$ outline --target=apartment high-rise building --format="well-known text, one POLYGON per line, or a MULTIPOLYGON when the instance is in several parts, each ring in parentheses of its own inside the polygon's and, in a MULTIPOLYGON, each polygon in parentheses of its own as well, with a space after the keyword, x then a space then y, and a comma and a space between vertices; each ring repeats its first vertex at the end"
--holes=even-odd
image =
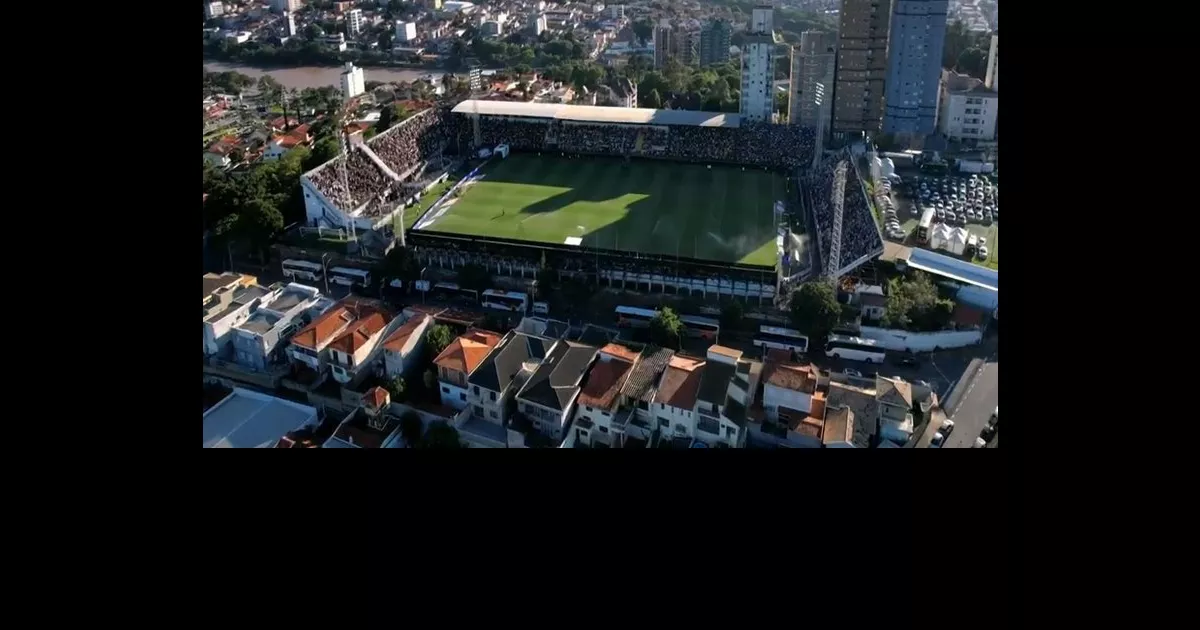
MULTIPOLYGON (((790 90, 788 120, 789 124, 817 127, 819 113, 825 100, 830 99, 832 95, 837 41, 837 34, 810 30, 802 33, 800 44, 791 50, 790 90)), ((827 127, 829 121, 823 121, 827 127)))
POLYGON ((706 24, 700 32, 699 51, 699 65, 704 66, 723 64, 729 61, 732 29, 729 23, 721 19, 717 19, 706 24))
POLYGON ((406 43, 415 40, 417 36, 416 22, 406 22, 398 19, 395 23, 395 31, 394 38, 397 43, 406 43))
POLYGON ((671 56, 681 64, 691 66, 699 65, 699 48, 701 36, 700 31, 687 31, 678 29, 673 31, 672 47, 671 56))
POLYGON ((653 33, 654 55, 654 67, 657 69, 663 68, 668 60, 671 56, 673 49, 672 38, 673 40, 673 30, 668 20, 662 20, 655 28, 653 33))
POLYGON ((984 84, 988 88, 998 93, 998 32, 992 35, 991 38, 984 84))
POLYGON ((205 16, 210 19, 223 15, 225 11, 223 3, 219 2, 208 2, 204 4, 205 16))
POLYGON ((352 62, 346 62, 344 71, 341 74, 341 88, 344 98, 349 99, 365 93, 365 81, 363 68, 356 68, 352 62))
POLYGON ((362 32, 365 22, 362 10, 357 8, 349 10, 346 14, 346 21, 348 34, 355 36, 362 32))
POLYGON ((984 142, 996 139, 998 114, 998 93, 986 87, 979 79, 947 70, 943 72, 938 130, 950 139, 984 142))
POLYGON ((286 34, 289 38, 297 36, 298 30, 295 19, 295 14, 289 11, 284 11, 284 19, 286 34))
POLYGON ((893 0, 842 0, 833 99, 833 117, 832 130, 836 133, 877 133, 881 130, 884 113, 885 81, 887 74, 888 46, 893 0))
POLYGON ((270 0, 270 3, 272 10, 281 13, 285 11, 292 12, 296 12, 301 8, 303 4, 301 0, 270 0))
POLYGON ((933 133, 936 129, 940 79, 949 0, 894 0, 894 9, 891 21, 888 56, 888 72, 885 84, 885 113, 883 133, 921 136, 933 133))
POLYGON ((743 46, 741 69, 741 85, 740 116, 748 121, 771 122, 774 105, 774 68, 776 43, 773 32, 773 8, 769 5, 758 5, 753 8, 751 19, 743 46))

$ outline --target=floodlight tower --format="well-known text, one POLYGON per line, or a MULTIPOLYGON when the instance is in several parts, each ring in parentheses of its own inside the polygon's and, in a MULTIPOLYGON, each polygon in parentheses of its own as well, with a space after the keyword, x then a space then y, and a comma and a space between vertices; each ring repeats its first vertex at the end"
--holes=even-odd
POLYGON ((843 220, 843 205, 848 163, 846 160, 841 160, 836 167, 831 188, 833 215, 830 244, 829 260, 825 270, 826 279, 836 290, 838 278, 843 220))
POLYGON ((353 208, 353 198, 349 189, 347 165, 349 152, 349 141, 347 136, 345 123, 348 112, 354 103, 354 99, 347 99, 345 103, 338 109, 335 122, 337 126, 337 135, 339 143, 340 159, 338 163, 338 173, 343 192, 342 209, 345 214, 350 217, 350 237, 352 241, 356 241, 356 222, 350 214, 353 208))

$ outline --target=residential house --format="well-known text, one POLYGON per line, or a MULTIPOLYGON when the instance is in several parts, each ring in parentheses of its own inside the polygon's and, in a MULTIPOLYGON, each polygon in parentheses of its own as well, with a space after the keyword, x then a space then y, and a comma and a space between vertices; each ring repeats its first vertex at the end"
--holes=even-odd
POLYGON ((364 394, 361 406, 357 408, 339 424, 333 435, 325 442, 322 448, 400 448, 403 444, 399 428, 399 418, 388 413, 390 397, 387 391, 380 387, 373 387, 364 394))
POLYGON ((299 125, 299 126, 287 133, 276 137, 269 143, 264 153, 263 158, 269 160, 274 160, 280 158, 289 151, 299 146, 307 146, 312 140, 308 124, 299 125))
POLYGON ((881 438, 901 444, 905 443, 911 438, 915 424, 914 411, 921 413, 923 417, 928 417, 936 400, 930 388, 904 381, 899 378, 888 378, 876 375, 876 400, 878 407, 878 418, 881 438))
POLYGON ((257 283, 257 279, 252 276, 231 272, 225 272, 221 274, 209 273, 203 274, 203 303, 207 304, 214 299, 217 293, 222 290, 231 290, 239 286, 248 286, 257 283))
POLYGON ((780 424, 781 418, 811 413, 813 397, 817 392, 817 374, 813 366, 804 366, 788 361, 778 361, 775 354, 770 354, 763 371, 763 407, 767 420, 780 424))
POLYGON ((391 317, 387 310, 377 301, 354 298, 348 298, 336 304, 294 335, 289 350, 294 365, 315 372, 319 379, 328 365, 336 364, 338 382, 348 382, 374 347, 391 317))
POLYGON ((527 379, 516 396, 518 409, 530 422, 534 431, 556 442, 561 441, 573 414, 575 402, 580 390, 579 384, 598 351, 594 347, 567 341, 559 341, 551 350, 527 379))
POLYGON ((510 411, 508 404, 521 389, 543 360, 560 341, 510 330, 467 377, 467 408, 456 423, 461 433, 474 431, 503 445, 507 440, 506 429, 510 411))
POLYGON ((469 329, 467 333, 455 339, 432 361, 437 369, 441 404, 456 410, 461 410, 467 407, 467 380, 470 375, 483 361, 488 354, 500 341, 500 335, 485 330, 469 329))
POLYGON ((714 344, 708 349, 706 366, 699 386, 696 402, 695 432, 691 437, 711 445, 723 444, 732 447, 739 447, 745 444, 746 402, 750 390, 749 383, 750 363, 741 361, 742 352, 714 344))
POLYGON ((385 371, 388 378, 403 377, 420 367, 418 363, 425 346, 425 333, 432 324, 433 318, 426 314, 419 314, 410 318, 387 336, 383 342, 383 352, 385 371))
POLYGON ((377 348, 385 337, 390 322, 394 321, 390 311, 381 309, 373 312, 361 315, 354 321, 348 324, 327 346, 330 352, 332 375, 337 382, 344 384, 357 380, 358 375, 368 374, 367 370, 375 361, 377 348))
POLYGON ((826 448, 855 448, 854 432, 855 420, 854 412, 848 407, 828 408, 825 413, 822 440, 822 445, 826 448))
POLYGON ((238 148, 240 143, 237 137, 231 136, 225 136, 215 142, 207 148, 204 154, 204 160, 217 167, 222 168, 229 167, 232 163, 231 155, 234 150, 238 148))
POLYGON ((314 308, 321 302, 320 293, 316 288, 294 283, 290 283, 260 303, 247 319, 233 327, 233 361, 241 366, 258 371, 265 371, 273 363, 286 363, 286 343, 292 334, 307 324, 314 308))
POLYGON ((203 351, 205 358, 228 354, 226 351, 232 340, 230 333, 233 328, 247 320, 264 298, 272 296, 272 289, 253 284, 248 286, 234 285, 216 290, 203 306, 203 351))
POLYGON ((626 436, 648 441, 657 430, 657 422, 652 408, 659 381, 675 352, 666 348, 647 347, 640 354, 622 388, 620 394, 620 405, 633 408, 633 416, 626 430, 626 436))
POLYGON ((579 444, 590 446, 623 447, 625 439, 625 429, 633 414, 633 410, 622 406, 621 392, 640 357, 639 353, 617 344, 608 344, 597 352, 595 360, 580 386, 573 426, 579 444))
POLYGON ((694 434, 696 400, 706 364, 704 360, 676 354, 669 359, 667 368, 664 372, 651 405, 657 422, 660 439, 683 437, 692 438, 694 434))
MULTIPOLYGON (((870 448, 878 435, 879 405, 874 391, 844 383, 830 382, 825 415, 827 425, 824 432, 829 433, 834 444, 849 438, 849 446, 857 448, 870 448), (850 413, 846 428, 842 427, 840 423, 841 409, 847 409, 850 413), (831 428, 827 422, 832 411, 834 415, 834 423, 831 428)), ((823 433, 822 442, 826 439, 823 433)))
POLYGON ((861 284, 858 288, 857 296, 862 316, 865 319, 877 321, 883 319, 886 307, 886 298, 883 293, 882 287, 874 286, 864 288, 861 284))

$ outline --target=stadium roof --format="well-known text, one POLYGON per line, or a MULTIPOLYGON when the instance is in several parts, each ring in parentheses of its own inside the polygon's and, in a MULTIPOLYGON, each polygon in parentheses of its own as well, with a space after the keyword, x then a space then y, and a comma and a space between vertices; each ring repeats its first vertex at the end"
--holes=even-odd
POLYGON ((908 266, 954 280, 998 292, 998 271, 993 270, 954 258, 923 249, 913 248, 906 261, 908 266))
POLYGON ((740 115, 726 113, 683 110, 670 110, 639 108, 608 107, 484 100, 464 100, 453 109, 453 113, 468 114, 476 113, 484 115, 542 118, 584 122, 719 127, 740 127, 740 115))

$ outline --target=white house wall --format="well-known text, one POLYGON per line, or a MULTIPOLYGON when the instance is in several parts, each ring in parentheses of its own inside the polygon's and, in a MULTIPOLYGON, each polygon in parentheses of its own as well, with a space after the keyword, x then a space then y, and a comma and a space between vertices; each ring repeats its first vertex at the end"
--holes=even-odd
POLYGON ((467 397, 467 389, 448 382, 438 380, 441 404, 459 411, 464 409, 468 406, 467 397))
POLYGON ((669 439, 678 436, 695 437, 695 412, 691 410, 685 410, 660 403, 655 403, 652 410, 655 415, 654 425, 660 433, 663 439, 669 439), (669 422, 669 426, 663 428, 660 422, 664 419, 669 422), (680 426, 684 427, 684 432, 676 432, 675 426, 680 426))
POLYGON ((811 412, 811 395, 806 393, 792 390, 765 383, 763 390, 763 407, 768 418, 773 422, 777 422, 779 418, 778 408, 782 406, 806 413, 811 412))

